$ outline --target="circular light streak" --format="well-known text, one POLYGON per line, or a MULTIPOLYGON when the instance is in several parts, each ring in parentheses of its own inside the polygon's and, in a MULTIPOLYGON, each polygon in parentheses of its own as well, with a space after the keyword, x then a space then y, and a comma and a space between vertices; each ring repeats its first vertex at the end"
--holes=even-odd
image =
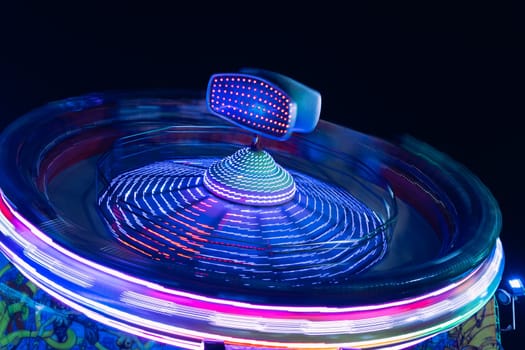
POLYGON ((184 293, 123 274, 85 259, 61 247, 24 219, 7 204, 2 194, 0 204, 2 232, 11 239, 0 243, 0 249, 20 271, 41 288, 61 301, 99 321, 128 332, 190 349, 203 339, 217 339, 233 344, 248 344, 254 346, 272 346, 298 349, 348 347, 366 348, 403 343, 448 329, 461 323, 482 307, 493 296, 502 273, 503 251, 499 240, 491 255, 484 263, 463 279, 446 287, 418 297, 381 304, 362 305, 355 307, 302 307, 262 305, 203 297, 197 294, 184 293), (58 275, 50 266, 54 261, 60 261, 76 270, 78 275, 89 276, 90 284, 89 288, 65 274, 58 275), (38 252, 47 259, 35 260, 28 251, 38 252), (243 336, 248 329, 256 337, 248 338, 243 336), (331 342, 318 341, 328 336, 331 342))

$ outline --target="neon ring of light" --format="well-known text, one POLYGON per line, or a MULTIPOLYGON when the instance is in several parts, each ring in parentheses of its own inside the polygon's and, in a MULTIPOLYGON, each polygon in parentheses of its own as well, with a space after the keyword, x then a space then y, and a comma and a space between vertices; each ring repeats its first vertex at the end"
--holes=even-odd
POLYGON ((234 153, 250 142, 251 135, 207 113, 200 93, 160 92, 95 94, 51 103, 20 118, 5 131, 0 140, 0 250, 24 275, 55 298, 95 320, 130 333, 188 349, 196 349, 207 339, 260 347, 303 348, 363 348, 407 346, 458 325, 478 310, 492 297, 502 276, 503 250, 498 238, 501 222, 498 206, 488 189, 468 170, 430 147, 406 136, 401 142, 390 142, 321 120, 313 134, 291 136, 286 143, 265 139, 264 149, 295 177, 298 193, 317 194, 317 203, 287 202, 289 215, 303 215, 310 206, 324 206, 323 215, 334 215, 336 223, 346 214, 370 224, 365 233, 354 240, 334 235, 329 240, 309 246, 286 237, 259 245, 248 237, 215 239, 215 246, 198 246, 197 228, 212 241, 216 231, 206 231, 204 226, 213 224, 195 219, 197 214, 231 220, 215 226, 225 234, 236 234, 234 215, 257 216, 258 231, 272 206, 258 207, 258 214, 239 212, 228 199, 209 197, 198 206, 191 200, 204 193, 201 182, 210 163, 234 153), (176 237, 186 250, 164 248, 169 236, 158 238, 150 250, 136 251, 146 243, 133 241, 149 229, 157 233, 166 231, 166 208, 185 201, 189 203, 169 212, 178 229, 189 228, 176 237), (363 243, 366 248, 353 266, 354 242, 363 243), (165 186, 186 186, 186 192, 168 192, 165 186), (152 206, 147 213, 133 205, 139 202, 152 206), (121 189, 129 193, 127 202, 117 195, 121 189), (234 207, 228 212, 210 214, 229 205, 234 207), (267 264, 269 250, 277 263, 267 264), (331 206, 330 198, 347 204, 331 206), (288 270, 301 271, 290 280, 288 270), (125 237, 131 231, 139 232, 137 237, 125 237), (96 203, 104 204, 106 209, 96 210, 96 203), (258 252, 258 256, 246 256, 247 252, 258 252), (244 249, 249 240, 254 246, 244 249))

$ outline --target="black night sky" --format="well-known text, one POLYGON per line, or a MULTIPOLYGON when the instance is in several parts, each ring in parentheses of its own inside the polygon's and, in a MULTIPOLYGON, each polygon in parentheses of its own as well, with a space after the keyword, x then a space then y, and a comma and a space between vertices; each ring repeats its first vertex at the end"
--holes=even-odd
MULTIPOLYGON (((238 7, 215 2, 212 7, 197 1, 182 5, 174 1, 169 5, 145 1, 140 3, 122 2, 73 1, 59 5, 44 1, 36 3, 10 1, 0 5, 0 130, 20 115, 49 101, 97 91, 166 88, 204 89, 211 73, 235 71, 242 67, 258 67, 286 74, 320 91, 323 97, 322 118, 371 134, 386 138, 409 134, 445 153, 466 166, 484 182, 499 202, 503 215, 502 241, 506 252, 506 276, 520 274, 525 278, 525 260, 523 252, 524 171, 523 167, 525 144, 522 120, 525 116, 525 9, 522 4, 502 2, 441 5, 419 4, 353 5, 293 6, 267 2, 239 3, 238 7)), ((525 299, 518 302, 518 331, 503 334, 504 349, 521 349, 524 345, 512 345, 525 339, 525 299)), ((502 328, 510 321, 506 308, 502 306, 502 328)))

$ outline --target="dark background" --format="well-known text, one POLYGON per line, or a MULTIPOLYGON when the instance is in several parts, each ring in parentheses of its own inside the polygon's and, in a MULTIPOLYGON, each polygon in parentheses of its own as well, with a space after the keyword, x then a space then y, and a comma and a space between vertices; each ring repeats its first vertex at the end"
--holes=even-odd
MULTIPOLYGON (((320 91, 323 96, 322 118, 371 134, 386 138, 409 134, 429 144, 465 165, 489 187, 500 204, 503 215, 502 239, 506 253, 506 277, 519 274, 525 278, 525 260, 523 248, 524 149, 525 16, 524 5, 516 3, 458 3, 447 5, 389 3, 385 5, 333 5, 321 1, 313 6, 303 3, 294 6, 267 2, 244 2, 235 6, 217 2, 210 5, 200 2, 162 4, 151 2, 144 3, 80 1, 61 4, 44 2, 37 4, 21 1, 0 5, 0 130, 18 116, 46 102, 91 92, 120 89, 175 88, 204 89, 211 73, 234 71, 245 66, 264 68, 288 75, 320 91)), ((524 300, 518 301, 517 331, 503 333, 504 349, 523 349, 525 326, 524 300)), ((501 306, 503 329, 510 321, 509 306, 501 306)))

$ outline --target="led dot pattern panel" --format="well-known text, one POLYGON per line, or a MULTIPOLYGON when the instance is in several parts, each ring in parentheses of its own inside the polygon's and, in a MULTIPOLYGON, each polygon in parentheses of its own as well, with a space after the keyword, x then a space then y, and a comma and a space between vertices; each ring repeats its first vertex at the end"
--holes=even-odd
POLYGON ((210 80, 208 91, 208 104, 211 111, 215 114, 243 128, 274 139, 287 139, 295 122, 296 106, 285 92, 276 86, 262 79, 248 75, 238 74, 216 74, 210 80))

